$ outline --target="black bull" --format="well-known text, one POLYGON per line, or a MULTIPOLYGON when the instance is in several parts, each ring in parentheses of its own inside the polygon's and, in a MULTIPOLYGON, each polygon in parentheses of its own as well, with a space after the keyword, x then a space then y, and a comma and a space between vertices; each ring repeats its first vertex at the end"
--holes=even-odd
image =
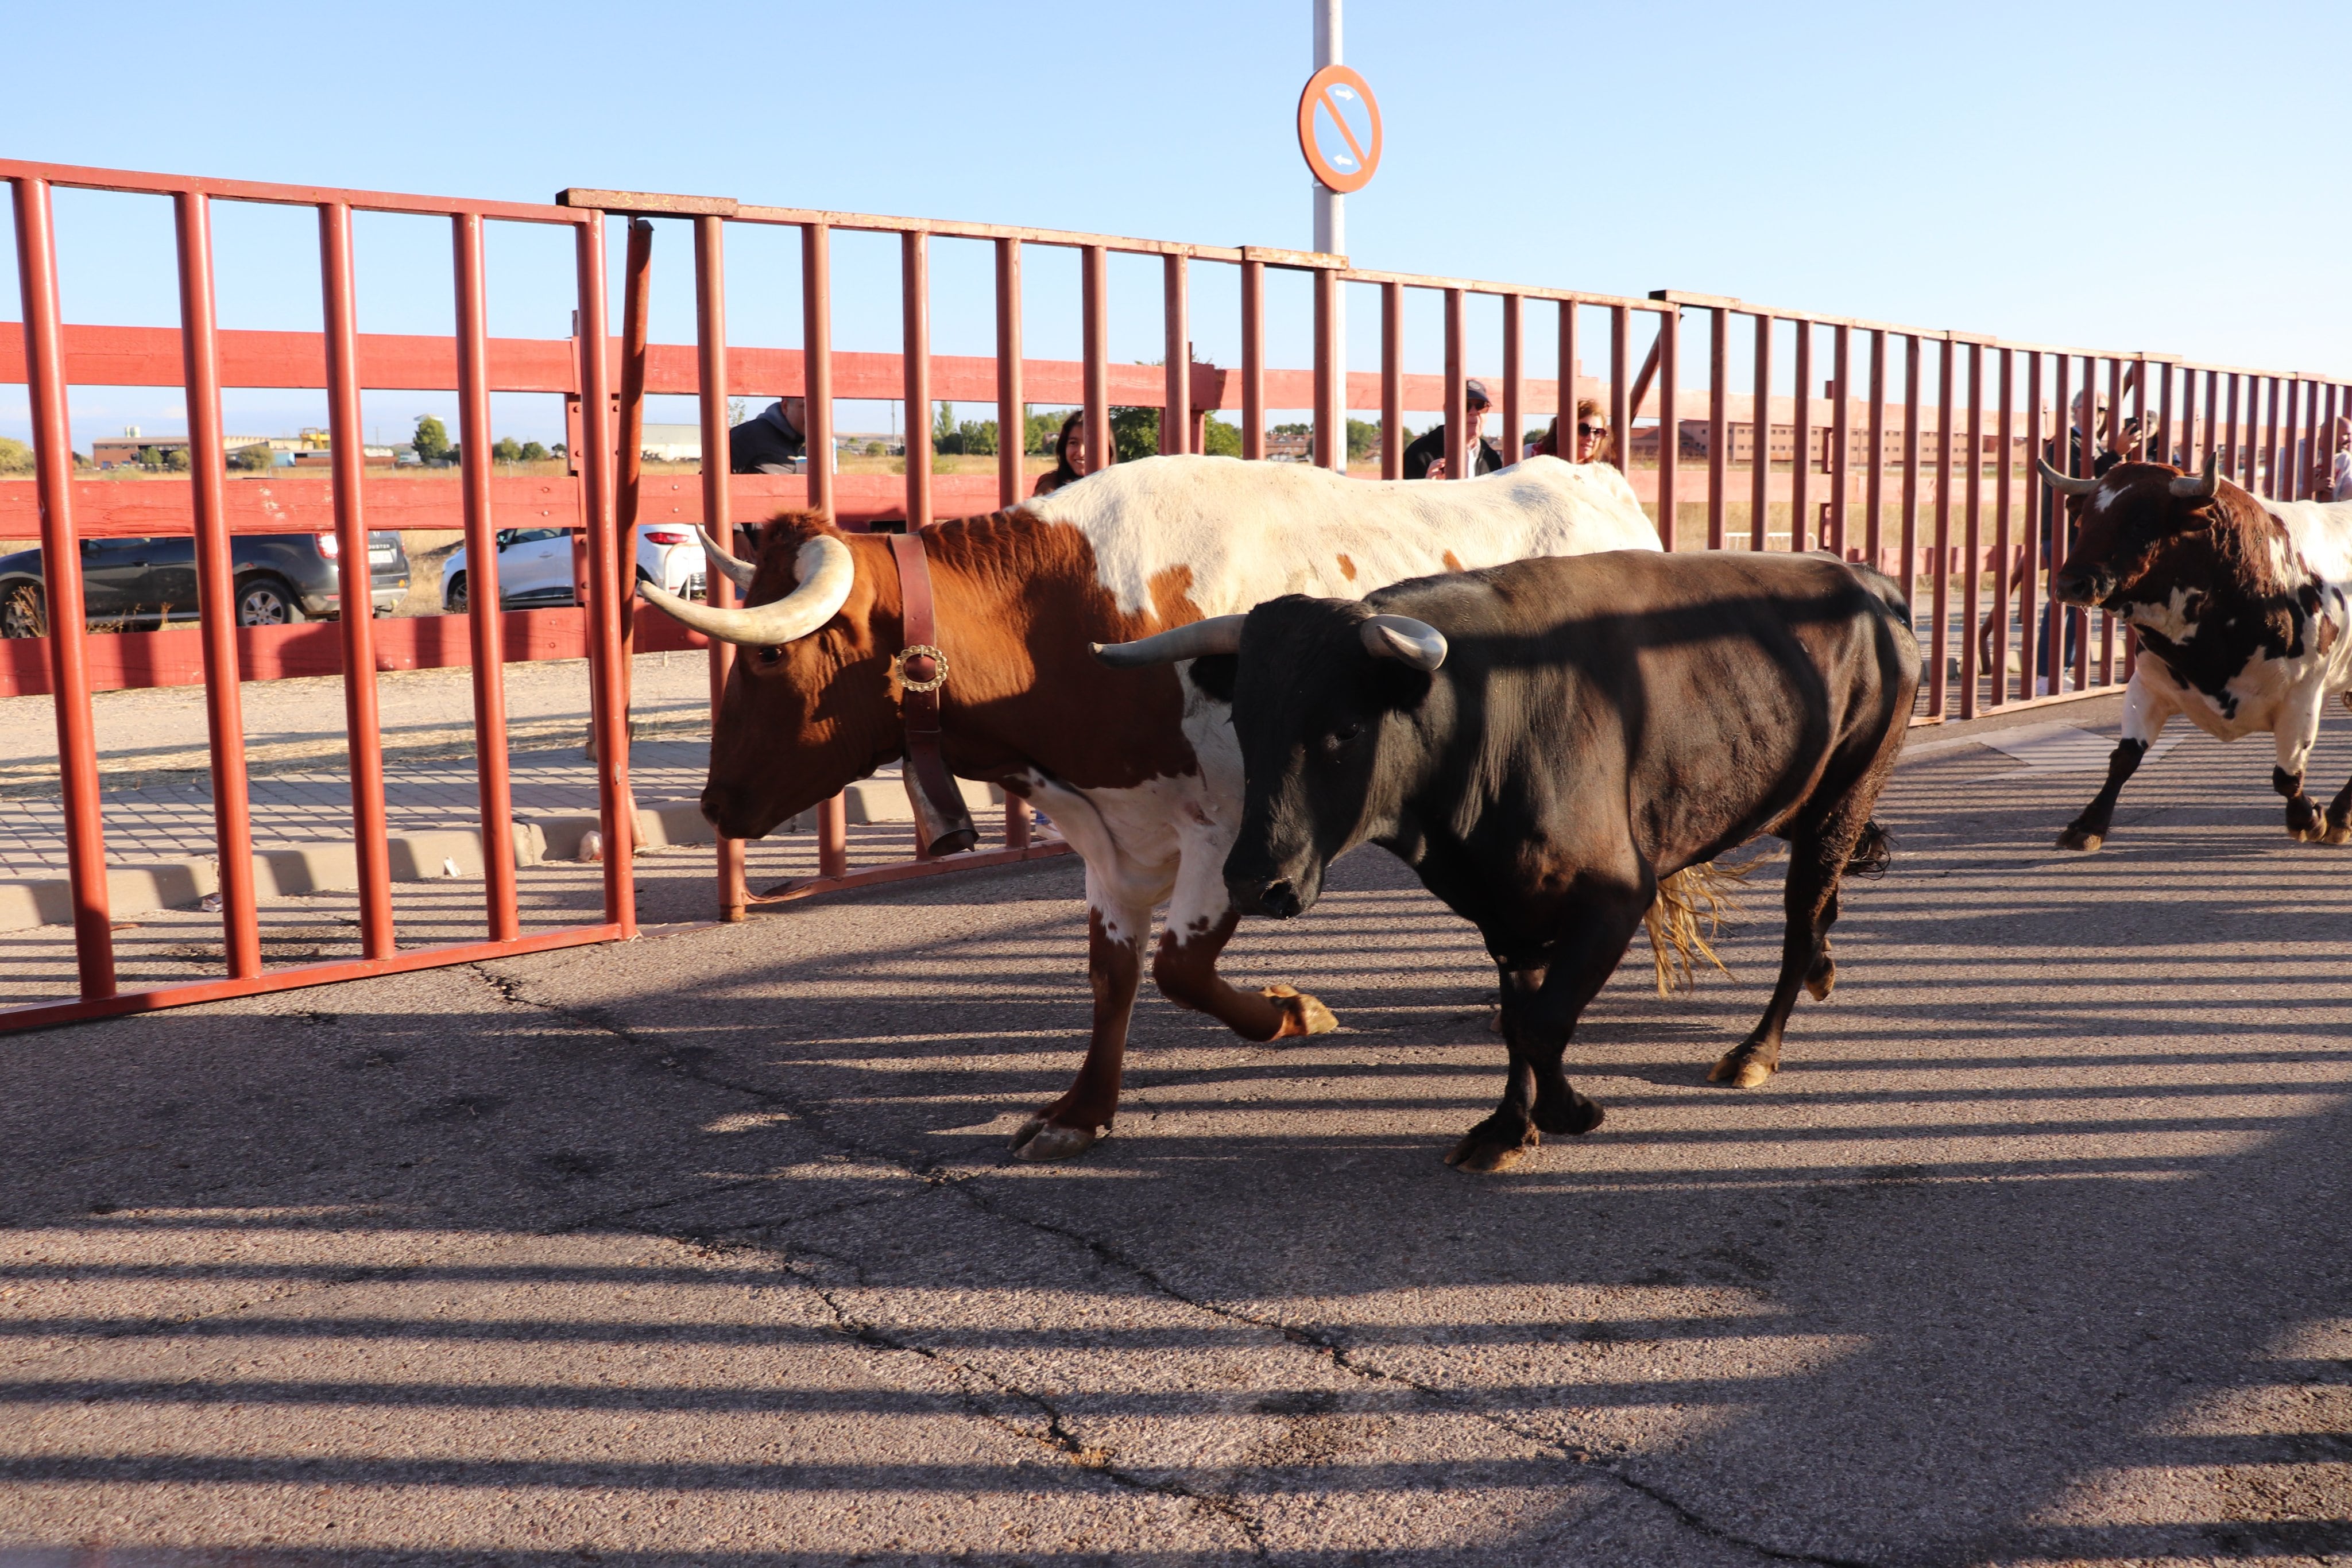
POLYGON ((1237 908, 1286 916, 1312 907, 1330 861, 1367 839, 1403 858, 1434 895, 1477 925, 1498 968, 1510 1077, 1500 1107, 1460 1141, 1449 1162, 1477 1170, 1508 1165, 1546 1133, 1582 1133, 1600 1124, 1601 1107, 1569 1086, 1561 1059, 1580 1014, 1619 964, 1663 877, 1768 833, 1790 846, 1781 971, 1761 1021, 1710 1075, 1747 1088, 1769 1077, 1800 985, 1825 998, 1835 977, 1827 941, 1843 871, 1885 864, 1885 841, 1870 813, 1902 745, 1919 674, 1919 653, 1898 589, 1879 574, 1822 558, 1623 552, 1534 560, 1399 584, 1356 601, 1285 596, 1251 611, 1241 631, 1232 709, 1246 771, 1245 816, 1225 874, 1237 908), (1402 638, 1366 626, 1374 615, 1410 618, 1402 638), (1443 634, 1415 650, 1412 621, 1443 634))

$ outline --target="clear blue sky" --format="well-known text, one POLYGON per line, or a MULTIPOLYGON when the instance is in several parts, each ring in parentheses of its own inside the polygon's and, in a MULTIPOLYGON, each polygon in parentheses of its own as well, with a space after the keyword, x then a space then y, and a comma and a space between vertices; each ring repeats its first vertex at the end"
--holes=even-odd
MULTIPOLYGON (((2352 372, 2344 260, 2352 244, 2338 163, 2352 6, 2290 4, 2227 6, 1497 5, 1470 9, 1349 0, 1345 53, 1381 99, 1388 146, 1380 175, 1349 204, 1349 252, 1360 265, 1633 293, 1665 286, 1854 316, 2272 367, 2352 372)), ((0 153, 54 162, 537 200, 572 184, 730 193, 746 201, 989 220, 1223 243, 1307 246, 1310 201, 1291 125, 1311 46, 1306 1, 1056 10, 1031 5, 486 4, 454 10, 213 5, 16 6, 6 26, 14 68, 0 104, 0 153)), ((61 196, 69 319, 173 322, 168 216, 160 202, 61 196)), ((223 319, 230 326, 316 326, 314 232, 300 215, 232 208, 220 217, 223 319)), ((446 330, 447 244, 438 228, 385 219, 362 230, 363 329, 446 330)), ((494 331, 559 336, 569 319, 567 259, 547 236, 510 235, 493 247, 494 331)), ((739 342, 798 343, 797 269, 789 246, 735 243, 730 305, 739 342)), ((896 347, 896 262, 887 245, 842 241, 838 347, 896 347)), ((976 247, 940 247, 937 348, 987 352, 985 259, 976 247)), ((1075 264, 1033 260, 1031 352, 1076 353, 1075 264)), ((1157 277, 1143 266, 1114 272, 1116 355, 1157 356, 1157 277)), ((76 395, 77 442, 130 418, 176 430, 177 394, 91 390, 76 395)), ((656 336, 690 337, 683 229, 662 236, 656 336)), ((1200 352, 1228 363, 1237 355, 1229 283, 1208 268, 1195 306, 1200 352)), ((231 425, 324 423, 302 394, 243 393, 231 404, 231 425)), ((1276 297, 1278 359, 1304 363, 1303 291, 1276 297)), ((505 400, 498 422, 523 435, 552 430, 545 400, 505 400)), ((367 420, 388 432, 442 399, 372 397, 367 420)), ((1355 364, 1369 369, 1376 341, 1368 298, 1353 308, 1355 364)), ((1436 314, 1415 315, 1412 358, 1436 368, 1436 314)), ((0 389, 0 432, 23 434, 22 393, 0 389)), ((0 264, 0 317, 16 314, 13 249, 0 264)), ((1493 370, 1491 307, 1475 359, 1493 370)))

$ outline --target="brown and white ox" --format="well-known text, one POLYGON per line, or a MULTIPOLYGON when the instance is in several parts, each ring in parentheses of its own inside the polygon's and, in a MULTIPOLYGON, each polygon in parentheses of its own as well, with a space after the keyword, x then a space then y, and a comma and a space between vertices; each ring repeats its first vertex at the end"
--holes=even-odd
POLYGON ((2122 731, 2104 787, 2058 840, 2060 848, 2095 852, 2108 831, 2118 794, 2169 718, 2179 714, 2222 741, 2269 732, 2277 747, 2273 787, 2286 799, 2286 827, 2293 838, 2340 844, 2352 839, 2352 782, 2336 795, 2324 816, 2304 790, 2304 775, 2327 696, 2352 689, 2352 504, 2284 503, 2261 499, 2220 477, 2210 458, 2200 476, 2159 463, 2121 463, 2098 478, 2067 477, 2042 465, 2042 477, 2063 495, 2080 527, 2078 540, 2053 579, 2053 595, 2063 602, 2113 612, 2138 629, 2142 645, 2126 692, 2122 731))
MULTIPOLYGON (((994 782, 1046 812, 1085 862, 1094 1028, 1073 1086, 1018 1131, 1013 1150, 1029 1160, 1070 1157, 1091 1146, 1114 1120, 1127 1030, 1155 907, 1169 906, 1152 971, 1162 994, 1258 1040, 1336 1028, 1321 1003, 1284 985, 1244 993, 1218 977, 1214 962, 1236 925, 1223 872, 1241 816, 1244 775, 1230 718, 1230 662, 1115 671, 1095 661, 1088 644, 1129 642, 1288 593, 1349 599, 1407 579, 1531 558, 1661 546, 1630 486, 1613 467, 1537 458, 1473 481, 1367 483, 1305 465, 1170 455, 1118 465, 1005 512, 941 523, 924 535, 948 683, 940 688, 943 758, 955 775, 994 782)), ((743 610, 718 610, 640 585, 645 594, 687 625, 742 646, 719 706, 702 810, 725 836, 753 839, 904 754, 904 731, 893 656, 903 647, 899 576, 885 537, 843 533, 818 513, 786 513, 766 526, 752 568, 712 549, 712 566, 749 581, 743 610)))

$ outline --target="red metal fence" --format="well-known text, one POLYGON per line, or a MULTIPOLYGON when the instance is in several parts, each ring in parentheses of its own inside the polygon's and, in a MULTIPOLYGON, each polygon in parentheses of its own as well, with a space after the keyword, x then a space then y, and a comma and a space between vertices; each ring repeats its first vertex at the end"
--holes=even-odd
MULTIPOLYGON (((62 745, 84 1000, 0 1014, 0 1030, 632 934, 623 728, 628 647, 667 633, 619 610, 636 522, 703 523, 718 535, 781 504, 826 508, 853 528, 902 518, 908 528, 1015 502, 1026 487, 1020 435, 1030 402, 1083 405, 1088 454, 1108 454, 1114 405, 1160 407, 1161 451, 1197 451, 1208 410, 1238 410, 1244 458, 1265 457, 1268 408, 1311 408, 1316 463, 1341 467, 1348 408, 1380 409, 1381 477, 1401 477, 1407 408, 1444 410, 1449 473, 1464 473, 1469 297, 1499 298, 1504 440, 1575 398, 1524 371, 1529 304, 1550 308, 1569 390, 1598 399, 1622 441, 1639 417, 1676 431, 1627 471, 1670 547, 1825 549, 1890 570, 1927 615, 1924 722, 2099 694, 2129 674, 2132 646, 2105 614, 2074 644, 2033 632, 2046 607, 2048 496, 2031 472, 2037 454, 2083 473, 2130 407, 2148 455, 2195 465, 2217 451, 2228 477, 2288 499, 2305 496, 2352 391, 2339 381, 1849 319, 1664 290, 1643 298, 1351 268, 1338 256, 752 205, 728 199, 574 189, 549 207, 168 178, 0 162, 15 190, 25 304, 22 358, 0 330, 0 379, 31 384, 39 465, 32 486, 0 483, 0 537, 37 493, 39 531, 58 570, 52 624, 74 627, 73 541, 89 534, 196 533, 204 615, 201 646, 211 716, 229 978, 117 998, 110 975, 89 714, 90 641, 77 632, 46 640, 62 745), (366 527, 426 527, 456 511, 474 560, 489 563, 492 517, 575 517, 590 541, 592 592, 576 643, 591 659, 604 785, 605 922, 555 934, 518 935, 501 746, 479 748, 490 930, 482 944, 395 953, 382 863, 383 814, 371 680, 348 674, 354 825, 363 853, 364 959, 261 972, 249 889, 233 889, 230 868, 247 863, 236 677, 242 653, 225 615, 229 531, 334 526, 350 597, 366 527), (331 477, 229 482, 204 464, 184 486, 76 480, 71 471, 63 390, 73 382, 186 386, 194 451, 216 450, 223 385, 322 386, 331 394, 335 463, 331 477), (69 328, 58 321, 47 193, 53 183, 169 194, 180 213, 182 329, 69 328), (212 325, 206 206, 218 198, 317 206, 329 314, 324 334, 217 332, 212 325), (490 340, 483 332, 480 227, 488 220, 572 225, 577 236, 580 320, 605 321, 604 225, 607 216, 632 219, 620 339, 490 340), (454 223, 459 327, 454 339, 360 337, 352 325, 350 211, 442 214, 454 223), (895 399, 908 408, 905 477, 835 474, 820 455, 804 477, 731 476, 724 472, 730 392, 807 398, 807 450, 831 450, 835 399, 895 399), (457 479, 387 478, 362 488, 359 387, 460 391, 463 467, 457 479), (725 246, 730 224, 796 230, 802 253, 803 349, 736 349, 726 340, 725 246), (830 265, 835 230, 898 236, 903 312, 899 353, 835 352, 830 265), (576 479, 499 478, 488 462, 489 391, 561 392, 590 419, 576 479), (933 237, 989 242, 994 251, 995 354, 985 358, 930 354, 929 245, 933 237), (1024 359, 1021 270, 1029 246, 1075 249, 1080 260, 1081 361, 1024 359), (1158 367, 1109 361, 1108 258, 1114 252, 1160 258, 1165 352, 1158 367), (652 219, 682 220, 693 233, 697 343, 646 342, 652 219), (698 396, 706 462, 691 481, 641 475, 635 436, 648 392, 698 396), (1000 440, 994 480, 932 474, 928 413, 934 400, 995 402, 1000 440), (1192 263, 1228 264, 1238 280, 1239 366, 1197 365, 1191 357, 1192 263), (1313 296, 1313 369, 1266 364, 1266 269, 1307 274, 1313 296), (1376 294, 1381 329, 1379 370, 1339 376, 1339 291, 1376 294), (1406 291, 1441 298, 1444 373, 1405 373, 1406 291), (1704 328, 1706 376, 1685 385, 1686 316, 1704 328), (2100 394, 2079 444, 2063 435, 2079 390, 2100 394), (1605 352, 1605 373, 1574 380, 1587 348, 1605 352)), ((1020 802, 1008 804, 1003 850, 850 871, 840 801, 819 811, 821 874, 781 897, 1039 854, 1020 802)), ((478 584, 467 631, 480 737, 499 734, 498 655, 515 657, 515 617, 497 618, 495 591, 478 584)), ((340 670, 383 669, 382 632, 363 618, 341 622, 340 670)), ((718 846, 720 910, 738 919, 749 903, 740 843, 718 846)), ((709 648, 714 703, 733 652, 709 648)), ((729 602, 732 585, 710 573, 713 602, 729 602)))

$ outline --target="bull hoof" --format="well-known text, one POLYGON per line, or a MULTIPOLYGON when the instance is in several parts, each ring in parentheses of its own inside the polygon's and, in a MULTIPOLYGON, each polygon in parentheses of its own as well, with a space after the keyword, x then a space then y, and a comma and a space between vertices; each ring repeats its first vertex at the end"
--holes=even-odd
POLYGON ((2088 853, 2096 852, 2103 846, 2104 834, 2086 832, 2070 824, 2057 838, 2056 846, 2061 849, 2088 853))
POLYGON ((1806 975, 1803 982, 1806 990, 1815 1000, 1823 1001, 1830 999, 1835 988, 1836 977, 1835 965, 1828 955, 1824 954, 1806 975))
POLYGON ((2323 836, 2323 841, 2329 845, 2342 845, 2352 841, 2352 821, 2339 823, 2331 822, 2323 836))
POLYGON ((1532 1114, 1540 1132, 1559 1135, 1576 1135, 1588 1133, 1600 1126, 1605 1119, 1605 1110, 1596 1102, 1581 1094, 1570 1092, 1564 1100, 1547 1101, 1539 1098, 1532 1114))
POLYGON ((1776 1067, 1759 1059, 1743 1047, 1727 1053, 1712 1067, 1708 1075, 1710 1082, 1727 1082, 1734 1088, 1746 1089, 1760 1086, 1775 1072, 1776 1067))
POLYGON ((1100 1129, 1073 1127, 1051 1122, 1043 1113, 1029 1118, 1016 1133, 1009 1149, 1013 1157, 1026 1161, 1045 1162, 1073 1158, 1086 1152, 1100 1140, 1100 1129))
POLYGON ((1316 998, 1286 985, 1277 984, 1264 988, 1260 994, 1274 1003, 1282 1015, 1282 1021, 1273 1039, 1335 1032, 1339 1027, 1335 1016, 1316 998))
POLYGON ((1541 1134, 1531 1125, 1516 1144, 1484 1123, 1465 1135, 1446 1157, 1447 1165, 1465 1171, 1484 1173, 1506 1169, 1521 1162, 1539 1145, 1541 1134))

